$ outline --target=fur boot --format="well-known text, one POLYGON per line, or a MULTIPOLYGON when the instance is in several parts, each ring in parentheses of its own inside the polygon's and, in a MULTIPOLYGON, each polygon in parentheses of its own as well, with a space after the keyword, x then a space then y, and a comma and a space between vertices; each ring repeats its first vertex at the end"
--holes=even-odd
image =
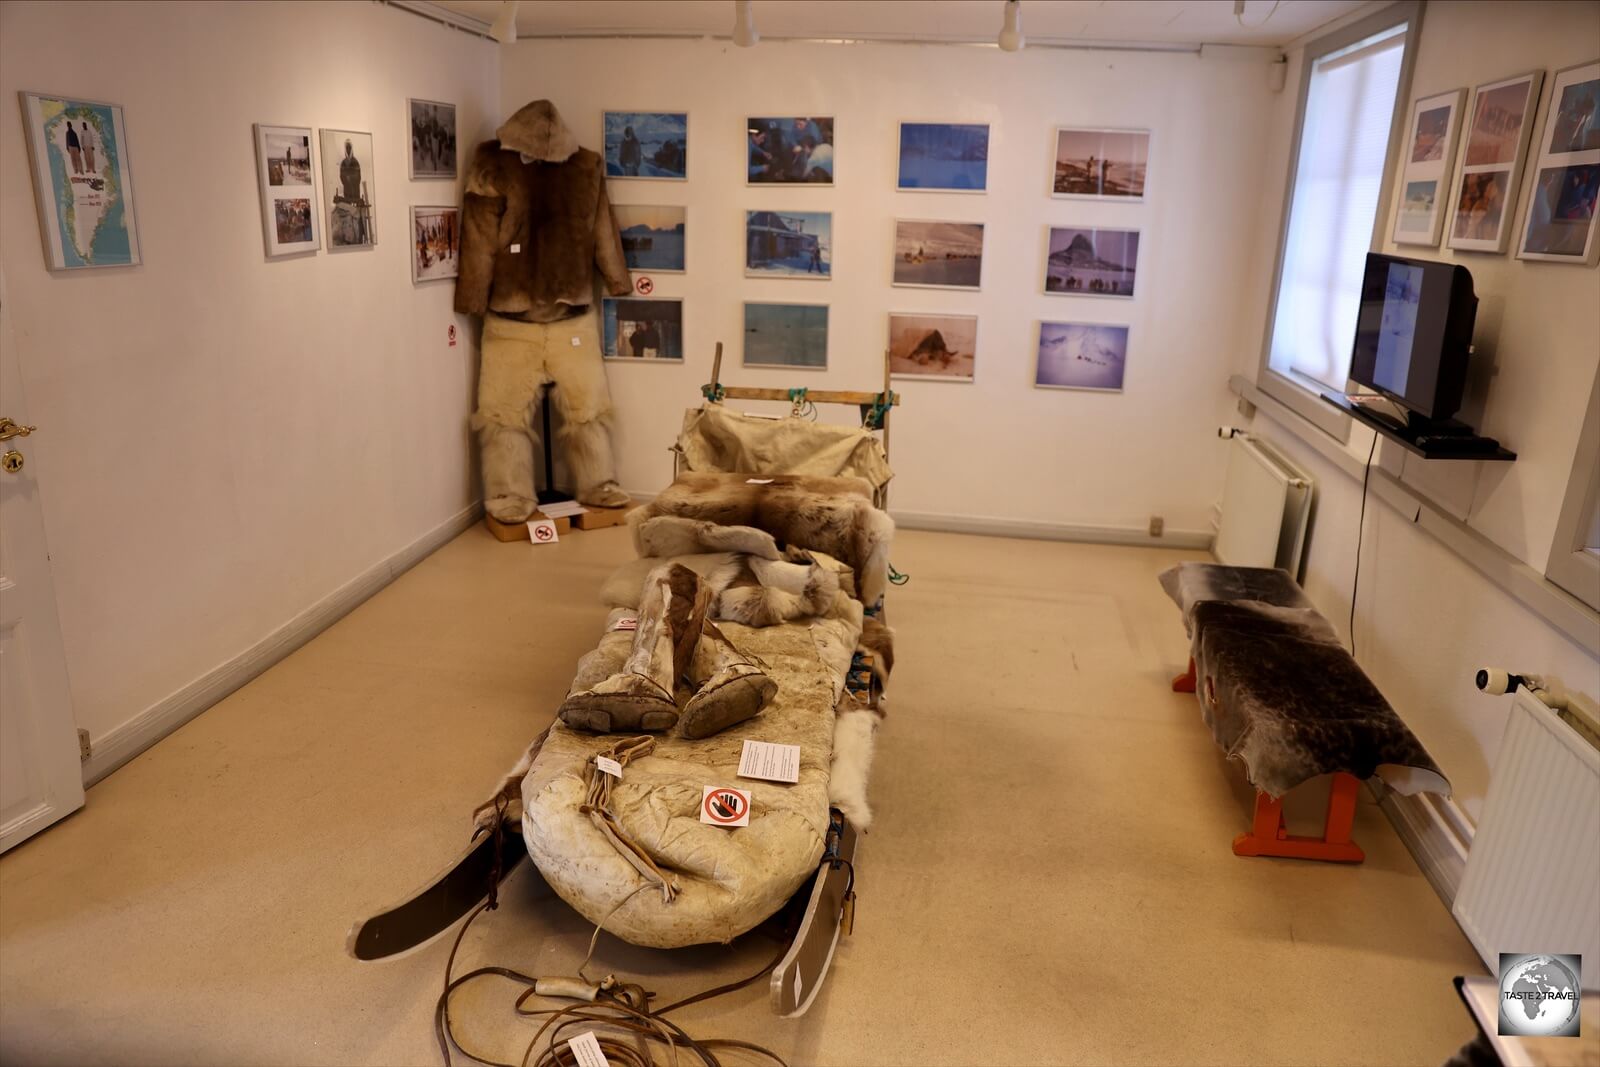
POLYGON ((537 508, 534 477, 534 437, 530 429, 510 426, 475 415, 471 426, 477 432, 484 483, 485 511, 503 523, 515 524, 527 521, 537 508))
POLYGON ((777 684, 731 644, 714 623, 706 620, 690 666, 689 679, 697 690, 684 706, 681 719, 682 736, 695 739, 707 737, 755 716, 770 702, 777 692, 777 684))
POLYGON ((576 495, 579 503, 596 507, 622 507, 630 500, 617 483, 615 463, 611 444, 610 417, 608 413, 586 421, 565 421, 559 433, 569 471, 577 488, 576 495))
POLYGON ((560 717, 568 726, 601 732, 638 730, 657 731, 670 729, 680 718, 675 698, 676 682, 688 672, 712 595, 694 572, 678 564, 654 570, 644 585, 631 650, 618 672, 580 690, 578 680, 588 681, 582 664, 573 688, 559 710, 560 717))

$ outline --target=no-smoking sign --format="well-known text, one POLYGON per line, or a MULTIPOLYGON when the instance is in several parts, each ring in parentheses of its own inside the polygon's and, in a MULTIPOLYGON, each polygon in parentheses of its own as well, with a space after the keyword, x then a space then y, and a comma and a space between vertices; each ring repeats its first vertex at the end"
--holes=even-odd
POLYGON ((750 792, 729 787, 705 786, 703 792, 700 822, 725 827, 748 827, 751 807, 750 792))
POLYGON ((635 288, 638 293, 642 295, 648 295, 653 292, 654 284, 652 279, 646 275, 637 279, 635 283, 635 288))
POLYGON ((553 543, 558 541, 558 532, 554 521, 547 518, 530 520, 527 523, 530 539, 535 545, 553 543))

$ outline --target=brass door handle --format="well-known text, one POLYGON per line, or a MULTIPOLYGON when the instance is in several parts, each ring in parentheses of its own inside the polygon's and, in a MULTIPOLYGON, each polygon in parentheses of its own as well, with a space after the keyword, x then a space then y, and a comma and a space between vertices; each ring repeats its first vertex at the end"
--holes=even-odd
POLYGON ((0 416, 0 441, 6 441, 16 437, 25 437, 36 431, 38 427, 22 425, 7 417, 0 416))

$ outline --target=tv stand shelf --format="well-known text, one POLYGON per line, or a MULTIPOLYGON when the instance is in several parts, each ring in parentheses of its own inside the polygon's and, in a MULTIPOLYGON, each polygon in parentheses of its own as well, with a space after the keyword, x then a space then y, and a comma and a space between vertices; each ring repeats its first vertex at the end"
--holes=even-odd
POLYGON ((1431 423, 1402 423, 1371 409, 1365 404, 1342 393, 1321 393, 1321 399, 1391 440, 1395 441, 1408 451, 1431 460, 1465 460, 1507 462, 1516 460, 1516 454, 1502 447, 1497 440, 1478 435, 1465 425, 1454 420, 1431 423))

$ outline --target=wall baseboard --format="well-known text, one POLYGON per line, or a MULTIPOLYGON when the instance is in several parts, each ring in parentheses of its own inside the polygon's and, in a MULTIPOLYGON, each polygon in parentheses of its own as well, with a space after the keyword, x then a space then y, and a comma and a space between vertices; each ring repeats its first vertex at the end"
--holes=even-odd
POLYGON ((1446 907, 1452 908, 1463 875, 1467 855, 1471 845, 1473 828, 1465 813, 1450 799, 1427 794, 1405 795, 1384 788, 1379 798, 1379 806, 1446 907))
POLYGON ((1186 549, 1210 550, 1215 534, 1208 530, 1168 530, 1155 538, 1142 528, 1088 525, 982 516, 964 516, 935 513, 904 511, 891 508, 890 513, 899 527, 905 529, 1042 540, 1186 549))
POLYGON ((91 754, 82 767, 85 787, 93 785, 305 644, 443 545, 472 526, 482 514, 481 501, 462 510, 394 554, 371 567, 302 612, 251 647, 123 723, 92 740, 91 754))

